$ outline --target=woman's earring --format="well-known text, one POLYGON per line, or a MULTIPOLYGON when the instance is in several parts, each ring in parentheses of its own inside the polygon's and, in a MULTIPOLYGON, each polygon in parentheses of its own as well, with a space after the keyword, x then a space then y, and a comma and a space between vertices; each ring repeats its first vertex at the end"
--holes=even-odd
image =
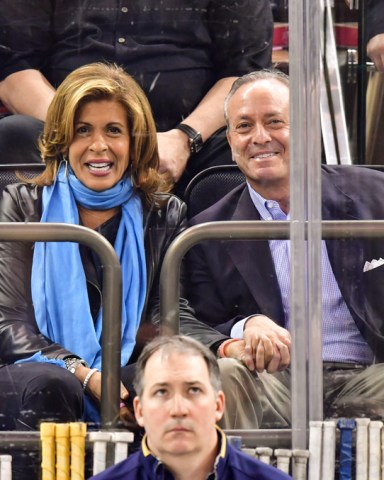
POLYGON ((68 163, 69 165, 68 158, 67 159, 66 155, 62 155, 62 162, 66 163, 65 164, 65 177, 69 176, 68 175, 68 163))

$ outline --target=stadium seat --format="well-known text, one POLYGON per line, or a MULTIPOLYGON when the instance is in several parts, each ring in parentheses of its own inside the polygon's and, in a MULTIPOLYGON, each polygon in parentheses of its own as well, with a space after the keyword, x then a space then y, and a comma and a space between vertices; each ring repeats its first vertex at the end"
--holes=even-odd
POLYGON ((30 163, 31 164, 0 164, 0 198, 4 189, 7 185, 17 183, 21 181, 17 174, 18 173, 25 177, 29 179, 35 177, 41 173, 45 169, 45 164, 39 163, 34 164, 30 163))
MULTIPOLYGON (((189 183, 185 191, 184 199, 188 207, 188 218, 191 218, 215 203, 240 184, 245 181, 245 176, 235 164, 233 165, 224 165, 211 167, 202 171, 193 178, 189 183)), ((384 165, 356 165, 357 169, 359 167, 369 168, 384 172, 384 165)))
POLYGON ((245 177, 236 165, 224 165, 220 166, 214 166, 202 171, 191 180, 185 191, 184 199, 188 207, 188 217, 191 218, 215 203, 231 190, 245 181, 245 177))

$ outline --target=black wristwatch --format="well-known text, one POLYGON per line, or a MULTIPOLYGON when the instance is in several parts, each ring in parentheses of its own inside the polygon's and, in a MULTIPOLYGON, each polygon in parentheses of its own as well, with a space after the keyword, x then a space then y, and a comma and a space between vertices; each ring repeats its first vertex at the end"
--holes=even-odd
POLYGON ((201 133, 197 131, 188 125, 187 125, 183 123, 179 123, 175 128, 180 130, 186 134, 189 138, 189 145, 191 153, 192 154, 198 153, 203 147, 203 143, 201 133))
POLYGON ((76 369, 81 365, 82 365, 88 368, 89 367, 87 363, 83 360, 75 357, 68 357, 62 360, 64 361, 67 370, 73 374, 75 374, 76 369))

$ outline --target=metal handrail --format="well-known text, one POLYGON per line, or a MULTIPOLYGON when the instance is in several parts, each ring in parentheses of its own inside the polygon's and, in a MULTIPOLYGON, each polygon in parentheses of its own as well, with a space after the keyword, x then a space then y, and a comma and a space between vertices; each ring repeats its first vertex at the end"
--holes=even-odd
POLYGON ((95 231, 83 226, 58 223, 27 223, 5 222, 0 224, 0 241, 12 242, 17 241, 39 241, 72 242, 84 244, 97 253, 103 265, 102 312, 102 368, 103 372, 102 379, 101 406, 101 427, 106 430, 114 427, 119 417, 120 377, 121 347, 121 317, 122 279, 120 263, 113 246, 100 234, 95 231))
MULTIPOLYGON (((272 221, 268 222, 250 221, 220 221, 199 224, 184 230, 172 243, 168 249, 163 262, 160 279, 160 310, 162 333, 167 335, 179 333, 179 319, 180 271, 182 260, 189 249, 201 241, 210 240, 258 239, 262 240, 279 239, 289 239, 291 221, 272 221)), ((340 238, 375 238, 384 237, 384 220, 358 220, 354 221, 321 221, 323 239, 340 238)), ((286 443, 287 435, 291 435, 299 423, 292 414, 292 429, 276 429, 275 433, 280 431, 283 443, 286 443)), ((263 429, 258 430, 246 430, 247 440, 260 440, 263 435, 263 429)), ((302 345, 297 337, 297 342, 292 341, 292 349, 297 351, 302 345)), ((305 365, 301 365, 303 375, 306 375, 305 365)), ((308 225, 305 221, 305 235, 307 236, 308 225)), ((320 364, 318 374, 322 375, 322 368, 320 364)), ((271 435, 271 430, 266 431, 267 436, 271 435)), ((296 387, 292 383, 292 390, 296 387)), ((242 431, 236 429, 237 433, 242 431)))
POLYGON ((284 238, 289 239, 289 222, 222 221, 218 222, 211 222, 199 224, 184 230, 170 245, 165 255, 163 262, 160 279, 160 312, 162 333, 178 333, 179 329, 179 298, 180 288, 179 284, 182 259, 191 247, 204 240, 211 240, 228 239, 226 240, 256 238, 263 239, 284 238))

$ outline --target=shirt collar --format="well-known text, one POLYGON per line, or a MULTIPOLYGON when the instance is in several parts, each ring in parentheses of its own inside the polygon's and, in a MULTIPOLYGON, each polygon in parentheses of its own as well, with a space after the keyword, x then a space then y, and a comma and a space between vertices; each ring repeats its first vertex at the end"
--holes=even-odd
MULTIPOLYGON (((216 472, 217 466, 220 460, 224 458, 227 452, 227 441, 226 436, 224 432, 221 428, 216 425, 215 427, 217 431, 218 435, 218 440, 220 447, 219 452, 215 460, 214 466, 214 470, 208 477, 209 480, 213 474, 213 478, 216 478, 216 472)), ((155 469, 156 471, 159 466, 166 467, 162 463, 160 459, 154 456, 150 450, 147 443, 147 434, 144 434, 141 444, 143 456, 145 457, 152 456, 157 462, 155 469)))
POLYGON ((141 444, 142 450, 144 457, 146 457, 150 455, 152 455, 152 453, 149 448, 147 444, 147 434, 144 434, 141 444))
MULTIPOLYGON (((253 203, 255 207, 259 213, 262 220, 269 221, 273 220, 271 214, 267 207, 268 203, 278 204, 278 202, 271 200, 266 199, 256 191, 255 191, 247 180, 247 185, 250 196, 253 203)), ((288 221, 290 217, 289 211, 286 216, 288 221)))

